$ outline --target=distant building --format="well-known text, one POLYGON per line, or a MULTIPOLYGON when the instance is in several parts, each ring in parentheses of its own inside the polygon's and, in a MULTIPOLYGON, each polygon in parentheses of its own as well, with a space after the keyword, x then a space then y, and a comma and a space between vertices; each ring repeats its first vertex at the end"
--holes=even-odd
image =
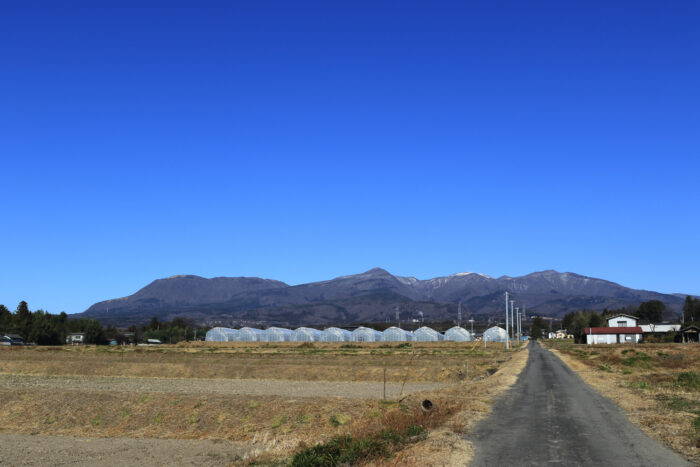
POLYGON ((85 333, 71 333, 66 336, 66 344, 69 345, 83 345, 85 342, 85 333))
POLYGON ((619 327, 607 327, 585 328, 586 338, 586 344, 604 344, 627 343, 639 343, 642 338, 642 329, 639 327, 632 327, 623 326, 619 327))
POLYGON ((650 335, 655 335, 665 334, 669 332, 678 332, 681 328, 681 324, 674 324, 663 323, 659 324, 652 324, 640 325, 645 336, 650 335))
POLYGON ((681 336, 681 342, 685 343, 692 342, 700 342, 700 327, 693 325, 687 327, 680 330, 679 333, 681 336))
POLYGON ((638 318, 630 315, 620 314, 607 319, 608 327, 601 327, 585 328, 586 339, 586 343, 590 345, 595 344, 635 343, 641 342, 643 334, 642 328, 637 326, 638 318))
POLYGON ((0 345, 8 346, 17 345, 24 345, 24 342, 21 336, 17 334, 8 334, 3 335, 0 339, 0 345))

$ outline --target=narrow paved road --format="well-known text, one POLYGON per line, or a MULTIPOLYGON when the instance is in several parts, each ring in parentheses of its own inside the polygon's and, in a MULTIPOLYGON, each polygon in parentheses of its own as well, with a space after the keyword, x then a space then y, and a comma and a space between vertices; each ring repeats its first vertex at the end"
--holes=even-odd
POLYGON ((601 396, 584 382, 557 357, 536 342, 531 342, 528 362, 517 382, 494 406, 492 414, 476 426, 474 432, 467 437, 476 448, 472 466, 500 466, 511 465, 526 466, 559 465, 576 466, 580 465, 631 466, 686 466, 691 465, 677 454, 653 440, 627 420, 621 409, 610 400, 601 396))

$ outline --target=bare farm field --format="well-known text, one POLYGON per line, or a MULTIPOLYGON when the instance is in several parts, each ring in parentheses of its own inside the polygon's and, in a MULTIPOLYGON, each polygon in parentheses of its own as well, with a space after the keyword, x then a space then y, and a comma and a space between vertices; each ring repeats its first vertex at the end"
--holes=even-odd
POLYGON ((601 394, 615 401, 627 414, 630 420, 651 437, 657 439, 700 465, 700 346, 695 344, 643 344, 597 345, 591 346, 549 341, 547 346, 601 394))
POLYGON ((455 464, 464 464, 470 455, 469 445, 460 435, 489 412, 494 396, 514 382, 525 361, 527 349, 506 352, 502 344, 476 345, 469 343, 438 342, 434 343, 319 344, 279 343, 199 343, 154 347, 33 347, 0 349, 0 455, 8 465, 62 465, 100 462, 116 465, 145 461, 152 464, 209 465, 255 464, 290 465, 336 465, 342 462, 402 465, 414 465, 418 457, 424 465, 446 465, 445 456, 449 451, 455 464), (434 403, 430 411, 420 409, 424 398, 434 403))

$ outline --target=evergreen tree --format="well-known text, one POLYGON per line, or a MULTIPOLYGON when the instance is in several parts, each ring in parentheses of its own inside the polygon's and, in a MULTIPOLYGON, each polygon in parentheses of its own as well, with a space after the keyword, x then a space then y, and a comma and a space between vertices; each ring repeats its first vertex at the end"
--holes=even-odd
POLYGON ((663 314, 666 309, 666 305, 662 302, 658 300, 650 300, 650 301, 642 303, 635 314, 640 320, 650 323, 657 323, 663 321, 663 314))
POLYGON ((604 318, 600 315, 594 311, 590 313, 588 325, 591 327, 600 327, 604 326, 605 322, 604 318))
POLYGON ((534 341, 535 340, 542 338, 542 332, 541 328, 537 325, 533 324, 531 331, 531 337, 534 341))
POLYGON ((576 313, 575 312, 571 312, 567 314, 563 317, 562 324, 562 328, 568 330, 566 331, 572 332, 572 327, 576 313))
POLYGON ((32 315, 29 309, 26 301, 21 301, 18 305, 15 313, 14 320, 14 327, 16 331, 21 335, 23 339, 27 340, 31 327, 32 315))
POLYGON ((700 320, 700 300, 687 296, 683 308, 683 322, 687 325, 697 320, 700 320))
POLYGON ((0 304, 0 332, 9 332, 12 325, 12 315, 9 309, 3 305, 0 304))

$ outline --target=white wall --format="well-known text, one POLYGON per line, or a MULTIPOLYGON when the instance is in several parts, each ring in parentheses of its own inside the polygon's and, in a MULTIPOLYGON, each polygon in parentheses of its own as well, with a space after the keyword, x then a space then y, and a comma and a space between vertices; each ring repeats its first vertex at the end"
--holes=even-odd
POLYGON ((651 323, 647 325, 641 325, 642 331, 645 333, 663 333, 671 331, 676 331, 680 330, 680 324, 658 324, 652 325, 651 323))
MULTIPOLYGON (((587 344, 613 344, 617 343, 617 334, 586 334, 586 340, 587 344)), ((620 334, 620 343, 637 343, 641 341, 642 334, 620 334)))
POLYGON ((618 327, 622 326, 629 327, 633 327, 637 326, 637 320, 633 318, 622 316, 614 317, 608 319, 608 327, 618 327), (623 322, 625 324, 619 324, 623 322))

